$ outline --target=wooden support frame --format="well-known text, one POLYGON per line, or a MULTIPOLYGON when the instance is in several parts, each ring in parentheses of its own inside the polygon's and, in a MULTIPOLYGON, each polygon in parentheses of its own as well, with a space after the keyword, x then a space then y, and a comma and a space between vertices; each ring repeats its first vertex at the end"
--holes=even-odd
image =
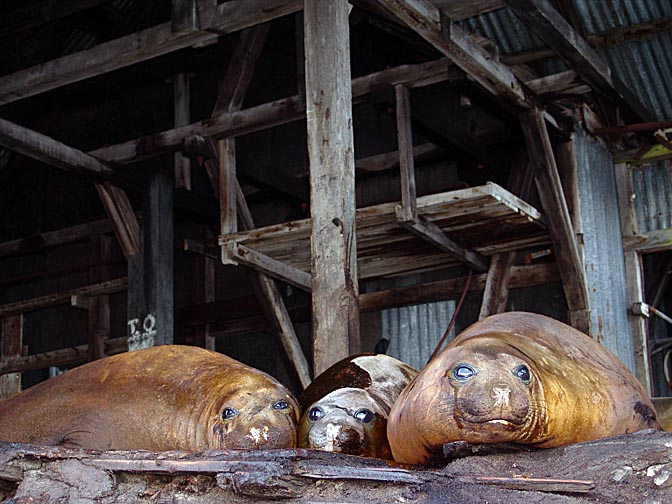
MULTIPOLYGON (((22 355, 23 345, 23 314, 20 313, 0 318, 2 339, 0 359, 0 367, 18 358, 22 355)), ((0 400, 9 397, 21 391, 21 373, 11 373, 0 376, 0 400)))
MULTIPOLYGON (((89 358, 91 361, 99 359, 105 356, 104 349, 104 341, 110 337, 110 313, 109 296, 104 294, 103 295, 95 296, 90 299, 88 314, 89 358)), ((110 237, 103 235, 92 236, 91 243, 91 256, 94 262, 109 262, 111 255, 111 241, 110 237)), ((91 268, 89 272, 89 282, 96 283, 110 280, 109 267, 103 266, 91 268)))
POLYGON ((352 94, 350 72, 348 21, 349 9, 347 0, 306 0, 304 7, 304 25, 308 146, 310 164, 312 229, 311 240, 313 363, 315 376, 350 354, 360 352, 357 261, 355 228, 355 191, 354 146, 352 126, 352 94))
POLYGON ((200 30, 199 7, 199 0, 172 0, 172 14, 171 18, 172 24, 172 32, 177 33, 194 32, 200 30))
MULTIPOLYGON (((644 278, 641 254, 647 248, 640 242, 634 246, 630 246, 628 242, 635 242, 634 237, 638 237, 638 228, 635 209, 632 199, 634 195, 630 173, 630 167, 625 163, 618 163, 614 166, 622 235, 624 243, 626 286, 628 294, 628 302, 631 306, 646 303, 643 278, 644 278)), ((644 315, 630 310, 629 315, 630 327, 633 339, 633 346, 635 354, 635 372, 639 380, 645 387, 650 396, 653 391, 649 354, 648 322, 644 315)))
POLYGON ((0 78, 0 105, 8 103, 127 66, 201 43, 207 43, 216 39, 220 35, 233 32, 299 11, 302 6, 302 0, 235 0, 219 5, 212 4, 200 12, 200 30, 177 33, 173 32, 172 21, 96 46, 91 49, 65 56, 0 78))
POLYGON ((453 254, 478 271, 485 271, 488 267, 488 262, 483 256, 460 246, 450 238, 437 226, 419 216, 417 210, 414 167, 413 147, 411 125, 410 100, 408 88, 400 83, 395 87, 397 131, 401 180, 401 205, 396 208, 396 220, 406 229, 445 252, 453 254))
MULTIPOLYGON (((185 73, 180 73, 173 77, 174 124, 176 128, 189 124, 190 118, 190 75, 185 73)), ((180 152, 174 152, 175 187, 191 190, 191 160, 180 152)))
POLYGON ((525 142, 542 204, 549 227, 558 266, 563 273, 563 287, 568 306, 570 324, 587 334, 592 335, 587 282, 575 234, 572 225, 547 127, 542 112, 536 108, 528 112, 522 113, 520 117, 525 142))
POLYGON ((550 0, 505 0, 505 2, 529 29, 537 36, 574 70, 596 91, 616 102, 641 121, 650 121, 655 120, 655 116, 642 103, 634 93, 611 72, 607 64, 599 55, 572 27, 553 6, 550 0))
POLYGON ((96 183, 96 189, 112 225, 117 239, 126 258, 138 255, 140 251, 140 227, 136 215, 126 194, 123 190, 106 182, 106 183, 96 183))

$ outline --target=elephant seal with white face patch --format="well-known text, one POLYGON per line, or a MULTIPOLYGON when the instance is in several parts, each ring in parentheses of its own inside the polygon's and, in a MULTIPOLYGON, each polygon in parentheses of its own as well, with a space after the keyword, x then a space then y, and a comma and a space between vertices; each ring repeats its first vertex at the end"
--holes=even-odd
POLYGON ((549 448, 647 429, 660 429, 653 405, 636 377, 609 351, 597 342, 574 328, 546 316, 522 312, 511 312, 488 317, 470 326, 445 347, 418 375, 401 394, 391 410, 388 422, 388 437, 395 462, 438 466, 446 462, 443 456, 443 445, 458 441, 473 443, 518 443, 541 448, 549 448))
POLYGON ((304 411, 299 424, 298 442, 299 447, 388 459, 392 458, 386 434, 387 417, 393 402, 418 371, 398 360, 383 354, 364 354, 349 357, 335 364, 320 375, 298 397, 304 411))
POLYGON ((165 345, 124 353, 88 363, 39 384, 0 402, 0 441, 74 447, 99 450, 146 450, 150 451, 224 449, 254 449, 295 447, 299 406, 292 394, 271 376, 219 353, 192 346, 165 345))

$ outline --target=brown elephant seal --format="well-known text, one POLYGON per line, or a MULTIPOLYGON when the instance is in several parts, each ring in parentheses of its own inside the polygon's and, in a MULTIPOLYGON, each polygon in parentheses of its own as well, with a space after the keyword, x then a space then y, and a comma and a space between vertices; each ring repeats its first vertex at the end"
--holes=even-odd
POLYGON ((643 387, 632 373, 609 351, 591 338, 569 326, 546 316, 522 312, 511 312, 488 317, 470 326, 445 347, 418 375, 401 394, 391 410, 388 423, 388 437, 395 461, 412 464, 437 465, 444 463, 443 446, 453 442, 521 444, 543 448, 549 448, 647 429, 660 429, 654 409, 643 387))
POLYGON ((298 447, 380 458, 392 459, 386 433, 387 419, 391 406, 399 394, 417 373, 415 369, 392 357, 382 354, 363 354, 346 358, 335 364, 318 376, 298 397, 304 412, 299 423, 298 436, 298 447))
POLYGON ((281 448, 296 446, 296 426, 299 415, 298 403, 288 390, 269 375, 219 353, 192 346, 166 345, 128 352, 88 363, 32 387, 0 403, 0 440, 45 445, 59 445, 100 450, 146 450, 155 451, 180 450, 281 448))

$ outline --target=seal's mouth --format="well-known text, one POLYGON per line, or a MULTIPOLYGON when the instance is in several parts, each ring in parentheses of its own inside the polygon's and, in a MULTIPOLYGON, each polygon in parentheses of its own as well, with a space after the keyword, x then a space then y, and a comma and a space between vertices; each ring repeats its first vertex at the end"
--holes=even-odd
POLYGON ((500 424, 506 426, 512 426, 516 425, 512 422, 502 419, 496 419, 488 421, 485 423, 492 424, 500 424))

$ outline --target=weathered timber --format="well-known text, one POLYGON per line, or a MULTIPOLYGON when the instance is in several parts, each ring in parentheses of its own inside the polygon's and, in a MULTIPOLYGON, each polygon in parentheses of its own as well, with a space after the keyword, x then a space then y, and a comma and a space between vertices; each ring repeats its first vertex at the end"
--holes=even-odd
MULTIPOLYGON (((183 139, 196 135, 218 138, 239 136, 295 121, 305 118, 305 107, 297 96, 277 100, 239 111, 215 113, 211 118, 180 128, 168 130, 140 138, 90 151, 89 154, 108 161, 115 161, 121 163, 128 163, 160 155, 181 148, 183 139)), ((415 65, 404 65, 385 70, 352 80, 352 96, 355 101, 360 101, 384 84, 390 85, 405 84, 410 88, 426 86, 447 80, 449 60, 442 58, 437 60, 415 65)))
MULTIPOLYGON (((482 186, 417 197, 418 213, 464 247, 485 257, 496 253, 548 245, 550 241, 539 211, 494 183, 482 186)), ((395 213, 398 202, 392 202, 358 209, 356 213, 357 253, 359 278, 363 279, 395 274, 423 271, 456 265, 463 262, 416 237, 399 226, 395 213)), ((311 219, 303 219, 219 237, 220 244, 225 245, 229 242, 237 242, 280 261, 307 272, 311 272, 310 245, 311 219)))
POLYGON ((435 0, 431 2, 453 21, 460 21, 475 16, 487 13, 505 7, 503 0, 435 0))
POLYGON ((120 292, 126 289, 127 283, 127 278, 123 277, 93 285, 86 286, 61 292, 38 297, 26 300, 0 305, 0 317, 32 311, 62 304, 70 304, 71 297, 76 295, 85 296, 90 296, 120 292))
POLYGON ((533 103, 525 94, 520 83, 509 67, 501 63, 476 42, 470 34, 442 14, 438 8, 427 0, 378 0, 379 4, 393 14, 451 60, 490 93, 518 109, 526 109, 531 107, 533 103))
MULTIPOLYGON (((110 318, 109 295, 99 295, 91 298, 89 303, 88 316, 89 360, 92 361, 104 357, 104 341, 110 337, 110 318)), ((91 238, 91 256, 94 262, 105 264, 109 264, 111 253, 111 237, 103 235, 98 235, 91 238)), ((98 266, 89 269, 89 280, 92 284, 110 280, 110 272, 108 266, 98 266)))
POLYGON ((171 21, 127 36, 101 44, 92 48, 59 58, 0 78, 0 105, 8 103, 127 66, 201 43, 205 43, 216 39, 219 35, 230 33, 298 11, 302 6, 301 0, 235 0, 218 5, 212 3, 200 12, 201 30, 173 33, 171 21))
POLYGON ((196 31, 200 30, 199 9, 198 0, 172 0, 172 14, 171 18, 172 24, 172 29, 173 33, 180 33, 196 31))
POLYGON ((103 162, 90 155, 66 145, 52 138, 1 118, 0 119, 0 145, 14 151, 36 160, 67 171, 93 177, 99 180, 110 180, 117 184, 128 185, 132 181, 129 177, 118 172, 103 162))
POLYGON ((554 50, 568 65, 574 71, 597 92, 614 101, 634 116, 644 121, 651 120, 655 117, 631 90, 615 76, 611 72, 607 64, 599 55, 572 27, 553 6, 551 0, 505 0, 505 2, 526 25, 534 33, 548 46, 554 50))
POLYGON ((91 236, 96 234, 111 233, 113 229, 111 221, 107 219, 104 219, 75 226, 47 232, 6 242, 0 244, 0 258, 40 253, 50 248, 85 241, 91 236))
POLYGON ((312 221, 310 243, 312 281, 313 343, 313 361, 315 376, 349 354, 361 352, 359 325, 357 259, 355 227, 355 179, 349 44, 348 5, 347 0, 306 0, 304 10, 307 130, 310 168, 311 210, 312 221))
MULTIPOLYGON (((186 327, 204 324, 217 324, 212 330, 219 336, 264 330, 270 326, 261 315, 261 311, 254 296, 237 298, 180 308, 180 319, 186 327)), ((361 312, 370 312, 402 306, 456 299, 462 292, 466 284, 466 277, 456 278, 373 292, 361 293, 359 297, 361 312)), ((560 281, 560 277, 555 263, 541 263, 524 266, 513 266, 507 285, 509 289, 532 287, 560 281)), ((298 304, 290 310, 291 320, 299 322, 306 322, 310 320, 310 310, 308 304, 298 304)), ((470 293, 483 290, 486 284, 486 274, 473 275, 469 288, 470 293)))
MULTIPOLYGON (((52 367, 68 367, 85 363, 91 354, 92 350, 90 346, 85 344, 47 352, 16 357, 0 364, 0 374, 13 373, 19 373, 27 371, 52 367)), ((124 352, 128 350, 127 339, 125 336, 120 338, 107 339, 104 341, 103 352, 106 355, 112 355, 124 352)))
POLYGON ((592 334, 590 329, 589 300, 587 282, 577 243, 559 175, 551 142, 542 113, 536 108, 520 116, 528 154, 540 197, 548 224, 559 267, 563 273, 563 287, 570 314, 570 324, 587 334, 592 334))
POLYGON ((106 182, 96 184, 96 189, 112 225, 117 238, 125 257, 134 256, 138 254, 140 250, 140 227, 137 217, 125 192, 121 189, 106 182))
MULTIPOLYGON (((190 76, 185 73, 174 75, 173 83, 174 123, 175 127, 181 127, 189 124, 190 116, 190 76)), ((174 152, 175 187, 191 190, 191 168, 190 159, 181 152, 174 152)))
POLYGON ((575 71, 571 70, 526 81, 526 84, 536 95, 551 98, 560 96, 584 94, 590 92, 591 88, 579 80, 575 71))
MULTIPOLYGON (((22 355, 23 341, 23 313, 0 318, 0 323, 2 339, 0 358, 0 367, 22 355)), ((0 376, 0 400, 9 397, 21 391, 21 377, 20 373, 11 373, 0 376)))
POLYGON ((18 502, 43 500, 76 501, 82 497, 101 502, 155 502, 158 495, 167 500, 179 499, 197 503, 220 501, 243 503, 280 500, 293 503, 324 502, 350 502, 399 502, 435 504, 447 502, 446 497, 464 504, 495 502, 574 504, 593 502, 639 502, 643 496, 652 502, 666 502, 670 489, 672 433, 648 431, 547 450, 531 450, 467 457, 455 460, 443 468, 427 470, 400 466, 383 460, 301 449, 191 452, 104 452, 0 443, 0 473, 6 497, 14 497, 18 502))
MULTIPOLYGON (((385 153, 371 156, 364 158, 360 158, 355 160, 356 169, 363 172, 371 172, 387 170, 391 169, 399 165, 399 161, 400 155, 399 151, 385 153)), ((426 143, 413 147, 413 158, 418 161, 431 160, 439 158, 445 155, 445 151, 439 147, 431 143, 426 143)))

